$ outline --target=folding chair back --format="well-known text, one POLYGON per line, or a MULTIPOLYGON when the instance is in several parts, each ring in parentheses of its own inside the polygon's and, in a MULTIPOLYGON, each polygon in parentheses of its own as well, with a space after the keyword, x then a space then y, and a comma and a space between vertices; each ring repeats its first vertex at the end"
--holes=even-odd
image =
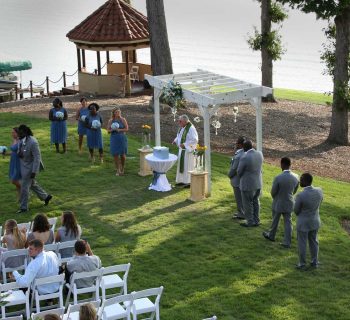
POLYGON ((116 295, 127 294, 127 279, 129 271, 131 265, 129 262, 128 264, 116 265, 102 268, 103 274, 101 281, 102 301, 108 298, 116 295), (120 288, 120 291, 117 293, 109 295, 106 295, 106 290, 113 288, 120 288), (123 273, 123 275, 118 275, 118 273, 123 273))
POLYGON ((64 277, 64 274, 63 274, 52 276, 40 278, 35 279, 32 288, 33 293, 32 298, 32 306, 35 298, 36 306, 36 312, 40 312, 40 301, 46 300, 50 300, 54 298, 58 298, 59 300, 59 308, 63 308, 63 286, 65 282, 64 277), (52 293, 45 294, 38 292, 41 290, 45 290, 45 286, 51 285, 50 290, 53 284, 57 284, 57 289, 56 291, 52 293))
POLYGON ((61 260, 61 263, 66 263, 73 257, 74 253, 74 247, 77 240, 70 240, 72 241, 60 242, 58 244, 57 251, 61 260))
POLYGON ((52 309, 40 312, 34 313, 31 314, 31 320, 38 320, 43 319, 45 315, 50 314, 56 314, 61 318, 63 317, 65 309, 63 306, 62 308, 60 308, 52 309))
POLYGON ((148 289, 132 293, 133 298, 133 302, 131 312, 136 320, 137 315, 147 313, 152 313, 151 318, 152 320, 155 314, 157 320, 161 319, 160 318, 159 304, 162 293, 164 289, 162 285, 161 287, 148 289), (154 302, 148 297, 155 297, 154 302))
POLYGON ((58 244, 56 243, 51 243, 53 244, 48 244, 44 245, 44 250, 47 251, 52 251, 56 253, 57 255, 58 253, 58 244))
POLYGON ((125 319, 130 319, 131 307, 133 303, 133 298, 132 294, 126 294, 124 295, 120 295, 103 301, 102 305, 99 310, 98 315, 98 320, 107 320, 122 319, 127 318, 125 319))
POLYGON ((18 271, 22 270, 26 270, 25 269, 27 265, 28 254, 28 250, 26 249, 14 249, 16 250, 12 250, 4 251, 1 256, 2 265, 2 269, 3 283, 7 283, 6 273, 12 272, 16 270, 18 271))
MULTIPOLYGON (((79 320, 79 314, 80 308, 81 306, 86 304, 86 301, 85 303, 81 303, 73 305, 70 304, 68 307, 67 312, 64 316, 63 318, 68 320, 79 320)), ((91 303, 94 306, 96 310, 99 310, 100 304, 101 303, 100 300, 96 300, 98 301, 91 301, 87 303, 91 303)))
POLYGON ((6 297, 3 297, 3 300, 9 302, 5 305, 1 305, 1 313, 3 318, 6 318, 6 308, 8 307, 20 305, 24 304, 25 308, 26 318, 29 319, 30 315, 30 310, 29 295, 30 289, 29 291, 29 287, 25 294, 16 283, 17 282, 10 282, 12 283, 2 284, 0 286, 0 294, 6 297))
POLYGON ((23 320, 23 316, 21 314, 20 316, 16 316, 12 317, 2 318, 2 320, 23 320))
POLYGON ((31 230, 32 226, 32 222, 28 222, 26 223, 18 223, 17 226, 19 230, 23 229, 24 227, 26 230, 26 236, 28 236, 28 235, 31 230))
POLYGON ((130 76, 130 80, 134 81, 138 80, 136 81, 139 81, 139 66, 134 65, 134 66, 131 67, 130 75, 128 76, 130 76))
POLYGON ((51 227, 51 229, 54 233, 55 232, 55 228, 57 220, 57 217, 51 217, 53 218, 48 218, 49 223, 51 227))

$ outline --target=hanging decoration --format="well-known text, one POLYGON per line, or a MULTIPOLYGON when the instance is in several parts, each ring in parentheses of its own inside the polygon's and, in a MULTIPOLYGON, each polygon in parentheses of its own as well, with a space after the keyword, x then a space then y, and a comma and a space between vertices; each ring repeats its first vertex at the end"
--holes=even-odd
POLYGON ((198 116, 197 116, 193 118, 193 121, 196 123, 200 123, 201 121, 200 117, 198 116))
POLYGON ((232 111, 234 118, 234 123, 238 122, 237 121, 237 117, 239 110, 237 106, 234 106, 232 110, 232 111))
POLYGON ((175 82, 174 78, 168 82, 162 89, 161 95, 160 96, 160 100, 161 102, 169 105, 174 118, 174 121, 176 121, 176 116, 178 108, 185 108, 185 101, 183 98, 183 93, 182 88, 179 82, 175 82))
POLYGON ((212 123, 212 125, 215 129, 215 133, 217 136, 218 129, 221 128, 221 122, 218 120, 213 120, 212 123))

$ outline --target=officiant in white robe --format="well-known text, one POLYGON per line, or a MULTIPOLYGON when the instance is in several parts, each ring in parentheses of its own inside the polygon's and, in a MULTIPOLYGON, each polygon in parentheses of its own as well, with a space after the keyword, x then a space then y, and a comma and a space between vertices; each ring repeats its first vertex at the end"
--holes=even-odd
POLYGON ((177 168, 176 183, 181 184, 189 185, 191 182, 191 174, 188 172, 194 170, 195 164, 194 154, 193 153, 198 143, 198 134, 196 129, 189 119, 187 115, 182 115, 178 117, 178 122, 180 127, 176 137, 172 143, 175 144, 179 147, 177 168))

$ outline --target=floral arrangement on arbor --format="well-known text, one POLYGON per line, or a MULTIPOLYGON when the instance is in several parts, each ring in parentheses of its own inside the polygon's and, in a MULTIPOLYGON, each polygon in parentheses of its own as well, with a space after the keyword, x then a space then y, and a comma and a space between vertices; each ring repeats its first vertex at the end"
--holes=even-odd
POLYGON ((178 107, 179 108, 185 108, 185 101, 183 97, 183 93, 182 88, 179 82, 177 82, 173 79, 168 82, 168 84, 163 87, 162 90, 160 97, 160 101, 163 103, 167 104, 171 107, 172 113, 174 117, 174 122, 176 119, 176 115, 178 107))

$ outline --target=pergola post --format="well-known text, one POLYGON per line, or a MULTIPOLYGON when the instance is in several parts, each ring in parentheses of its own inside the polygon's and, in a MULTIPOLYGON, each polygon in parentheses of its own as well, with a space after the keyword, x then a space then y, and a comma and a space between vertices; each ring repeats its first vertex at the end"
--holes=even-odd
POLYGON ((251 98, 250 103, 255 107, 256 113, 256 143, 257 149, 258 151, 262 151, 262 114, 261 97, 253 97, 255 98, 251 98))
POLYGON ((211 156, 210 135, 210 116, 211 118, 210 112, 208 107, 204 107, 200 105, 199 106, 200 110, 203 117, 204 135, 204 144, 207 148, 205 151, 205 169, 208 173, 208 196, 210 196, 211 192, 211 156))
POLYGON ((159 98, 161 94, 161 89, 154 87, 154 98, 153 102, 154 106, 154 117, 155 137, 155 145, 157 146, 161 146, 160 124, 160 107, 159 98))

